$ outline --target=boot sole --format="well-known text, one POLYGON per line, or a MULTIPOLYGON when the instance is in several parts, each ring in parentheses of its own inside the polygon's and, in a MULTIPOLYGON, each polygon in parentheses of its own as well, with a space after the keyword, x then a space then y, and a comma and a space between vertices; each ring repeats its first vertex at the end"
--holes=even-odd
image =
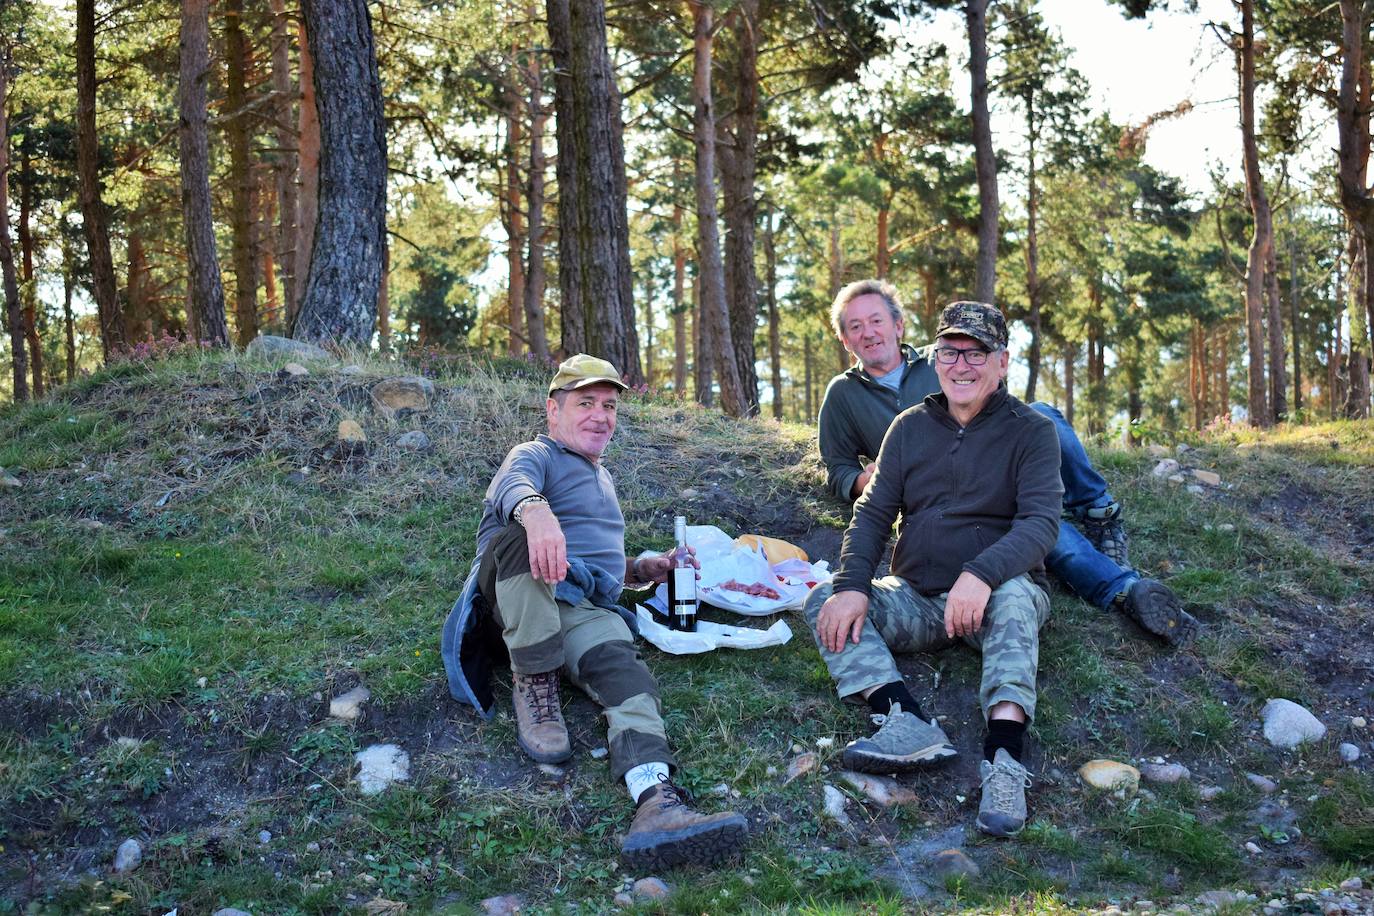
POLYGON ((1149 587, 1143 601, 1130 603, 1130 614, 1143 628, 1174 646, 1185 646, 1191 643, 1197 634, 1198 626, 1196 619, 1186 612, 1176 598, 1171 600, 1161 587, 1149 587))
POLYGON ((930 766, 958 756, 957 750, 948 744, 941 743, 932 745, 907 755, 898 756, 878 754, 856 750, 846 749, 843 755, 843 763, 849 769, 861 772, 876 774, 883 774, 895 772, 910 772, 930 766))
POLYGON ((571 747, 563 751, 546 752, 542 753, 534 751, 517 733, 517 742, 522 751, 535 762, 542 764, 558 764, 568 761, 573 756, 571 747))
POLYGON ((747 822, 742 815, 735 815, 730 818, 681 830, 648 832, 628 837, 620 853, 625 865, 634 871, 653 871, 687 865, 716 865, 727 861, 740 855, 748 831, 747 822))

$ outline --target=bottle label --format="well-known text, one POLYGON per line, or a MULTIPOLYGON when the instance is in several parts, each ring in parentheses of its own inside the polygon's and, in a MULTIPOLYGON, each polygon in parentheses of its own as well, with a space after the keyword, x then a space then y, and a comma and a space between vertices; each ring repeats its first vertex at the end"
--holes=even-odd
POLYGON ((673 568, 673 602, 678 605, 686 603, 696 604, 696 570, 690 566, 685 568, 673 568))

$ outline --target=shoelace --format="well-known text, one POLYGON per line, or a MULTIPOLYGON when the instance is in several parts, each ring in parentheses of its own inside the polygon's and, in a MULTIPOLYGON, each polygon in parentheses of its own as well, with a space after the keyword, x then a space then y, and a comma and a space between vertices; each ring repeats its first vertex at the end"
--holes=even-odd
POLYGON ((994 805, 998 808, 1009 808, 1015 803, 1014 792, 1018 782, 1022 782, 1021 788, 1029 788, 1032 784, 1032 780, 1028 772, 1019 765, 1000 763, 992 763, 991 769, 982 781, 982 789, 987 792, 990 781, 994 805))
POLYGON ((557 692, 552 675, 534 675, 529 678, 529 689, 526 694, 527 705, 533 714, 534 720, 537 724, 556 720, 559 708, 557 692))
POLYGON ((662 810, 677 806, 685 806, 689 804, 690 796, 686 789, 674 784, 666 777, 660 777, 661 792, 659 796, 658 807, 662 810))

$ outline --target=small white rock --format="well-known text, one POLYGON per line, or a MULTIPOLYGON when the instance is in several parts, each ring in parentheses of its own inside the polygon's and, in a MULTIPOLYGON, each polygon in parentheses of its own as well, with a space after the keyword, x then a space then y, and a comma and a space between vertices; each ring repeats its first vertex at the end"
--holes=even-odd
POLYGON ((1365 728, 1367 724, 1366 718, 1362 716, 1356 716, 1351 719, 1350 723, 1353 728, 1365 728))
POLYGON ((1203 786, 1198 791, 1199 797, 1205 801, 1210 801, 1221 795, 1224 790, 1219 786, 1203 786))
POLYGON ((372 745, 354 756, 361 769, 356 778, 363 795, 374 795, 383 791, 394 782, 407 780, 409 773, 409 758, 405 751, 393 744, 372 745))
POLYGON ((1140 769, 1141 776, 1147 781, 1164 784, 1174 784, 1190 778, 1191 774, 1187 767, 1178 763, 1155 763, 1143 765, 1140 769))
POLYGON ((1171 458, 1165 458, 1158 462, 1153 471, 1154 476, 1161 477, 1168 477, 1178 472, 1180 468, 1179 462, 1171 458))
POLYGON ((259 844, 265 845, 270 843, 272 839, 271 831, 263 830, 259 832, 258 837, 257 837, 259 844))
POLYGON ((360 685, 331 700, 329 712, 331 717, 347 721, 354 721, 362 715, 362 706, 371 696, 370 691, 365 687, 360 685))
POLYGON ((1246 778, 1248 782, 1263 794, 1271 794, 1278 790, 1279 787, 1277 783, 1261 775, 1253 773, 1246 773, 1246 778))
POLYGON ((319 843, 315 841, 311 841, 305 845, 305 851, 309 853, 318 853, 321 848, 319 843))
POLYGON ((598 747, 593 749, 589 752, 592 759, 602 759, 608 756, 608 749, 604 747, 598 747))
POLYGON ((1259 846, 1252 841, 1246 841, 1245 848, 1248 853, 1252 855, 1256 855, 1261 854, 1262 850, 1259 846))
POLYGON ((825 815, 833 820, 842 827, 848 827, 851 823, 845 811, 849 799, 835 787, 827 784, 823 787, 824 809, 825 815))
POLYGON ((1347 764, 1357 762, 1361 755, 1361 750, 1357 745, 1348 742, 1339 744, 1339 754, 1342 761, 1347 764))
POLYGON ((1318 740, 1325 735, 1326 726, 1304 707, 1287 699, 1271 698, 1261 710, 1264 736, 1272 746, 1292 749, 1305 742, 1318 740))
POLYGON ((1342 881, 1339 886, 1340 890, 1347 892, 1353 892, 1362 890, 1364 885, 1361 878, 1357 876, 1342 881))
POLYGON ((1227 523, 1217 526, 1217 531, 1225 533, 1230 533, 1235 532, 1236 528, 1234 524, 1227 523))
POLYGON ((113 864, 113 868, 116 873, 123 873, 136 869, 141 862, 143 849, 137 839, 129 838, 120 844, 116 852, 113 864))

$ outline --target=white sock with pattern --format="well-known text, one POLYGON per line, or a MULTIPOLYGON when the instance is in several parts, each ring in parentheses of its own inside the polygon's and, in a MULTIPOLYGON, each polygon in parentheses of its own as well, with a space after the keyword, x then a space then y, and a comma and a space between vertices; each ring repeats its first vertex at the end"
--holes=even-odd
POLYGON ((650 762, 635 766, 626 772, 624 779, 632 799, 637 803, 644 791, 657 785, 662 781, 666 781, 669 776, 669 768, 666 763, 658 762, 650 762))

